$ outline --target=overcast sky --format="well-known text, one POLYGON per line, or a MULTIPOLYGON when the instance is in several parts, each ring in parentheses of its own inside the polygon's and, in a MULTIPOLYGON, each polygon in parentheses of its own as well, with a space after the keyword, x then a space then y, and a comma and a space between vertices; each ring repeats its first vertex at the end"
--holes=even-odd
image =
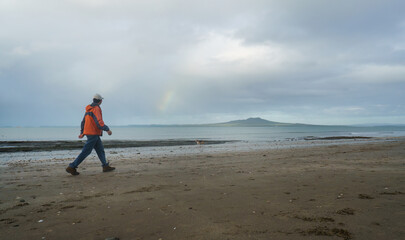
POLYGON ((94 94, 99 93, 105 98, 102 105, 104 120, 109 125, 143 124, 204 123, 220 122, 251 117, 261 117, 272 121, 325 124, 390 123, 405 123, 405 0, 347 0, 333 1, 321 0, 247 0, 205 1, 179 0, 133 0, 121 1, 99 0, 0 0, 0 126, 75 126, 80 124, 86 105, 90 103, 94 94))

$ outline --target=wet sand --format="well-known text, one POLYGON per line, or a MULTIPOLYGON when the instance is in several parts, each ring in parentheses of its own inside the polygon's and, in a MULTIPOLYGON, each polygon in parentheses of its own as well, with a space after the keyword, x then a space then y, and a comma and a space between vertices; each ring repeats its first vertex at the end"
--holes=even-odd
POLYGON ((64 170, 68 162, 53 161, 46 164, 16 163, 0 168, 0 239, 103 239, 114 237, 122 239, 299 239, 405 239, 405 139, 398 139, 391 142, 381 142, 301 148, 211 154, 207 153, 144 159, 141 155, 121 159, 112 163, 118 170, 108 173, 102 173, 98 162, 85 160, 79 168, 80 176, 70 176, 64 170))

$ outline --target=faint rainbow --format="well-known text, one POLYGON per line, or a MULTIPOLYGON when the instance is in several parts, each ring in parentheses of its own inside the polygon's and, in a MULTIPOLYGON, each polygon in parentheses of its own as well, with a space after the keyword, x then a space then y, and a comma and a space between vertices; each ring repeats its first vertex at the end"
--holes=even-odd
POLYGON ((167 91, 166 91, 162 98, 161 102, 158 105, 158 109, 163 112, 167 110, 167 109, 170 105, 170 104, 173 100, 174 95, 174 91, 173 90, 169 90, 167 91))

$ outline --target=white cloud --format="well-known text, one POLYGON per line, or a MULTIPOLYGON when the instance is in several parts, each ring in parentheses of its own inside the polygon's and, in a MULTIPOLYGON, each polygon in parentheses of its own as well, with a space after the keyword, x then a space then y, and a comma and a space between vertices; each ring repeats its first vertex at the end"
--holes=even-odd
POLYGON ((347 79, 351 80, 355 82, 368 83, 386 83, 405 82, 405 65, 386 65, 368 64, 360 65, 355 67, 353 71, 349 75, 348 73, 347 79))
POLYGON ((197 44, 188 48, 183 55, 183 60, 179 72, 193 76, 204 76, 217 78, 235 76, 242 74, 251 74, 255 75, 282 69, 284 64, 291 61, 295 61, 299 58, 297 54, 290 50, 285 49, 279 44, 268 42, 257 44, 245 44, 243 39, 237 38, 230 31, 225 33, 210 32, 203 36, 197 44))
POLYGON ((31 51, 28 49, 22 46, 19 46, 12 49, 10 54, 12 55, 21 56, 26 56, 31 54, 31 51))
POLYGON ((358 106, 343 106, 345 107, 335 106, 337 107, 332 107, 324 109, 323 111, 328 114, 340 116, 338 115, 354 115, 365 114, 363 113, 367 110, 365 108, 358 106))

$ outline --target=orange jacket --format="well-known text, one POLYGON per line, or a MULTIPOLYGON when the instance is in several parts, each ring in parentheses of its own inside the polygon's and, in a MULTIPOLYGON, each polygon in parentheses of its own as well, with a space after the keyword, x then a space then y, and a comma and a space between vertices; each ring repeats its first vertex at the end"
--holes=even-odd
POLYGON ((102 131, 109 131, 109 127, 108 126, 104 124, 102 117, 102 113, 101 109, 98 104, 93 103, 93 104, 87 106, 86 108, 86 112, 81 124, 81 133, 85 135, 102 135, 102 131))

